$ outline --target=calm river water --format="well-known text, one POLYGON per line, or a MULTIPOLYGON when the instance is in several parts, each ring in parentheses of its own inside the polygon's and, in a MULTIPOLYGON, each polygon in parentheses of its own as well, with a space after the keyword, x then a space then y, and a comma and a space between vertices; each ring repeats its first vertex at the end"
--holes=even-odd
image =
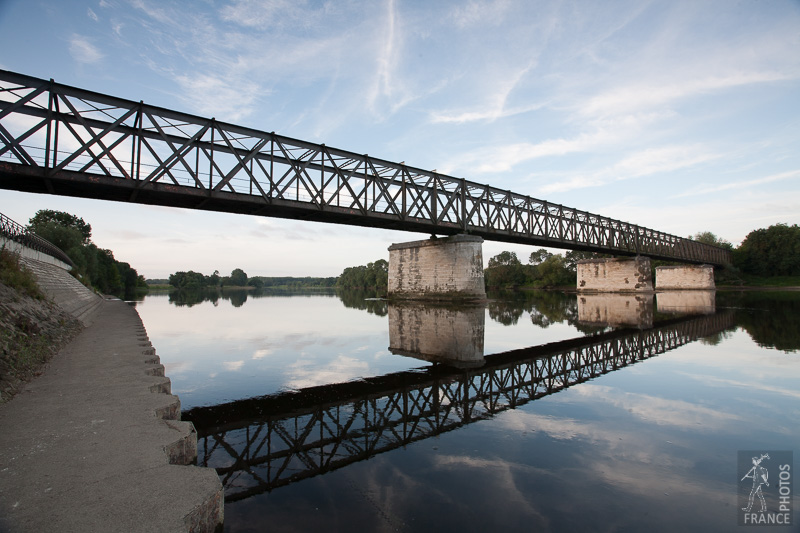
POLYGON ((462 308, 391 304, 359 294, 230 292, 218 297, 149 295, 135 304, 183 407, 183 418, 193 421, 198 431, 199 464, 216 468, 225 487, 225 531, 433 531, 738 531, 756 521, 775 531, 800 531, 800 515, 796 509, 793 456, 800 442, 800 292, 718 292, 646 296, 580 296, 555 292, 494 295, 488 305, 462 308))

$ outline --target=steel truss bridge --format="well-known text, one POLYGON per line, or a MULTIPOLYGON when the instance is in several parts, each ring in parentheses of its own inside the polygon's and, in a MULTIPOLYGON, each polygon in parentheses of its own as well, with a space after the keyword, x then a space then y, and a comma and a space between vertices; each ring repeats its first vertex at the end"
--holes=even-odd
POLYGON ((437 366, 346 383, 308 388, 301 391, 239 401, 211 407, 195 408, 184 413, 184 419, 193 421, 198 433, 198 464, 215 467, 224 485, 226 501, 237 501, 299 481, 332 471, 379 454, 477 422, 591 379, 661 354, 707 336, 714 335, 734 326, 734 315, 729 312, 689 319, 682 319, 645 331, 624 330, 487 356, 484 368, 463 371, 444 366, 437 366))
POLYGON ((722 265, 730 262, 730 253, 724 249, 485 185, 361 154, 144 104, 11 72, 0 70, 0 188, 24 191, 391 229, 446 235, 468 233, 492 240, 622 255, 640 255, 682 262, 722 265))

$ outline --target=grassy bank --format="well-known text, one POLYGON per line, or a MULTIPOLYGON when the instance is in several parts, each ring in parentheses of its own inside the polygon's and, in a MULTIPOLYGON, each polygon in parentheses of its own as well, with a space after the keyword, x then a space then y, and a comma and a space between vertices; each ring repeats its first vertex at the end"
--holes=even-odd
POLYGON ((0 250, 0 404, 8 401, 23 384, 42 372, 50 359, 80 332, 82 326, 76 319, 48 300, 39 287, 35 277, 20 264, 18 256, 5 250, 0 250))

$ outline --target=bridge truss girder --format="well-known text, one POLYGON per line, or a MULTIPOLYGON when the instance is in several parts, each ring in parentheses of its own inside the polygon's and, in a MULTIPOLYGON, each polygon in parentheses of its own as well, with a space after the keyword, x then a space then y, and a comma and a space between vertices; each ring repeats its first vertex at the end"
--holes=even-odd
POLYGON ((730 262, 730 253, 724 249, 485 185, 377 158, 179 112, 0 70, 0 188, 15 190, 334 223, 448 235, 466 233, 492 240, 622 255, 640 255, 669 260, 720 265, 730 262))

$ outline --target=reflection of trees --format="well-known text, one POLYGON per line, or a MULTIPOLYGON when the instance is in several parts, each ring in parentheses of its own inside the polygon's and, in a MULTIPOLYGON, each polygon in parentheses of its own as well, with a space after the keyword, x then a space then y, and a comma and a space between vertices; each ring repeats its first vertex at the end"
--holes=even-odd
POLYGON ((732 337, 732 332, 728 331, 722 331, 712 335, 705 337, 699 339, 699 342, 704 345, 715 346, 719 345, 722 341, 728 339, 732 337))
POLYGON ((504 325, 515 325, 524 312, 529 312, 532 324, 543 329, 557 323, 566 323, 575 327, 580 331, 587 334, 592 334, 607 330, 607 328, 595 326, 582 325, 578 323, 578 316, 577 301, 574 295, 559 291, 547 291, 536 290, 532 291, 504 292, 491 292, 487 295, 490 299, 488 306, 490 318, 504 325))
POLYGON ((210 301, 216 305, 219 299, 219 294, 216 288, 212 289, 185 289, 169 292, 169 302, 174 305, 180 307, 184 306, 191 307, 205 301, 210 301))
POLYGON ((223 290, 221 294, 222 298, 230 301, 233 307, 238 308, 242 306, 247 301, 248 295, 248 291, 245 289, 234 289, 230 290, 223 290))
POLYGON ((341 289, 337 291, 337 295, 343 303, 345 307, 364 310, 372 314, 379 316, 387 316, 388 312, 388 302, 385 300, 376 300, 378 293, 376 290, 364 289, 341 289))
POLYGON ((800 292, 780 292, 746 291, 733 293, 725 292, 717 293, 717 305, 731 306, 737 308, 737 322, 759 346, 778 349, 788 352, 800 351, 800 292))
POLYGON ((507 326, 516 324, 522 315, 529 307, 528 303, 525 299, 517 297, 517 293, 510 293, 504 292, 499 294, 500 299, 494 299, 490 300, 487 306, 490 318, 495 321, 507 326))
POLYGON ((181 289, 169 292, 169 300, 173 305, 190 307, 208 300, 216 307, 220 300, 228 300, 233 307, 242 307, 249 298, 255 299, 269 297, 314 296, 334 296, 333 288, 329 290, 323 289, 275 289, 271 288, 259 289, 227 288, 214 288, 181 289))

